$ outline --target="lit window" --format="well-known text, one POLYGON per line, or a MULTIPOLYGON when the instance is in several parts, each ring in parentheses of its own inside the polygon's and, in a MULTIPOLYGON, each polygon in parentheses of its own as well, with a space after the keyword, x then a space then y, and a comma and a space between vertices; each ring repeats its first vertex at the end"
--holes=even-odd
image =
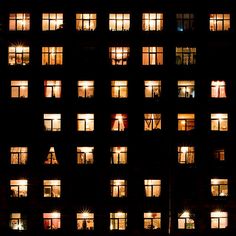
POLYGON ((144 114, 144 129, 145 131, 149 131, 160 130, 161 128, 161 114, 154 113, 150 113, 148 114, 144 114))
POLYGON ((11 164, 21 165, 25 165, 27 163, 28 155, 28 148, 26 147, 12 147, 10 148, 11 158, 11 164))
POLYGON ((228 179, 211 179, 211 192, 212 196, 217 197, 229 196, 228 195, 228 179))
POLYGON ((225 159, 225 149, 218 149, 214 150, 213 154, 215 159, 220 161, 224 161, 225 159))
POLYGON ((61 81, 57 80, 45 80, 44 83, 44 94, 46 98, 60 98, 61 96, 61 81))
POLYGON ((183 164, 192 164, 194 163, 195 155, 195 150, 193 146, 178 146, 178 163, 183 164))
POLYGON ((94 97, 94 81, 78 81, 78 97, 81 98, 90 98, 94 97))
POLYGON ((211 84, 211 97, 214 98, 226 98, 226 86, 225 81, 212 81, 211 84))
POLYGON ((28 181, 29 180, 20 179, 22 180, 10 180, 10 187, 11 193, 11 197, 17 197, 15 198, 23 197, 27 197, 28 181))
POLYGON ((27 230, 27 221, 25 215, 20 213, 11 213, 10 216, 10 221, 9 223, 10 229, 15 230, 19 230, 19 231, 23 230, 27 230))
POLYGON ((109 14, 109 29, 112 31, 128 31, 130 28, 130 14, 125 14, 119 13, 121 14, 109 14))
POLYGON ((125 230, 127 226, 127 213, 121 212, 117 212, 115 213, 110 213, 110 230, 125 230))
POLYGON ((214 131, 228 131, 228 114, 224 113, 217 113, 219 114, 213 113, 215 114, 211 114, 211 130, 214 131))
POLYGON ((189 212, 187 211, 182 212, 184 213, 179 213, 178 216, 178 229, 195 229, 195 216, 189 212))
POLYGON ((81 213, 77 213, 77 230, 94 230, 94 213, 90 213, 90 212, 85 211, 81 213))
POLYGON ((53 132, 57 131, 61 131, 61 114, 44 114, 44 127, 46 131, 53 131, 53 132))
POLYGON ((181 98, 194 98, 195 96, 195 82, 191 80, 187 81, 188 80, 184 81, 180 80, 182 81, 178 81, 178 97, 181 98))
POLYGON ((77 164, 93 164, 94 160, 94 147, 77 147, 77 164))
POLYGON ((144 81, 145 91, 145 97, 148 98, 157 98, 161 96, 161 81, 157 81, 157 80, 155 81, 144 81))
POLYGON ((112 114, 111 117, 111 130, 114 131, 126 131, 128 128, 128 118, 127 114, 112 114))
POLYGON ((19 46, 10 46, 8 49, 8 64, 11 65, 22 65, 24 66, 29 64, 29 62, 30 48, 26 46, 22 46, 18 45, 19 46))
POLYGON ((51 165, 58 164, 58 162, 56 156, 55 149, 54 147, 50 147, 46 160, 45 159, 44 164, 48 165, 47 164, 51 165))
POLYGON ((11 13, 9 16, 9 30, 12 31, 26 31, 30 30, 30 14, 26 13, 11 13))
POLYGON ((210 26, 209 24, 210 30, 211 31, 226 31, 230 30, 230 14, 210 14, 210 18, 209 20, 210 26))
POLYGON ((53 31, 58 30, 63 28, 63 14, 61 13, 43 13, 42 16, 42 30, 45 31, 53 31))
POLYGON ((63 63, 63 47, 42 47, 42 65, 62 65, 63 63))
POLYGON ((61 214, 57 212, 53 212, 51 213, 43 213, 43 219, 44 229, 47 230, 56 230, 61 228, 61 214))
POLYGON ((178 13, 177 15, 176 13, 177 27, 177 31, 181 32, 184 31, 193 31, 195 27, 194 26, 195 21, 194 18, 194 14, 188 13, 178 13))
POLYGON ((227 227, 228 225, 228 214, 227 212, 215 211, 213 212, 211 212, 211 228, 214 229, 222 229, 227 227))
POLYGON ((189 131, 194 129, 195 127, 195 115, 193 114, 178 114, 178 131, 189 131))
POLYGON ((44 197, 51 198, 60 198, 61 192, 61 181, 59 180, 45 180, 43 181, 44 187, 44 197))
POLYGON ((163 29, 163 14, 161 13, 143 13, 142 16, 142 30, 145 31, 162 31, 163 29))
POLYGON ((127 164, 127 147, 111 147, 111 164, 127 164))
POLYGON ((111 62, 112 65, 126 65, 128 64, 128 60, 130 49, 129 47, 110 47, 109 50, 109 55, 111 62))
POLYGON ((96 18, 97 18, 96 14, 92 13, 86 13, 80 14, 82 13, 78 13, 77 15, 76 13, 76 30, 83 31, 94 31, 96 28, 96 18))
POLYGON ((144 179, 145 195, 147 197, 159 197, 161 192, 161 180, 147 179, 145 181, 144 179))
POLYGON ((112 180, 110 181, 111 191, 111 196, 114 197, 126 197, 127 195, 127 182, 126 180, 116 179, 117 180, 112 180))
POLYGON ((142 47, 142 65, 163 65, 163 47, 142 47))
POLYGON ((87 131, 89 132, 94 131, 94 114, 77 114, 77 130, 80 131, 87 131))
POLYGON ((115 80, 117 81, 111 81, 111 90, 112 98, 127 98, 128 96, 128 92, 127 81, 119 81, 115 80))
POLYGON ((176 47, 176 65, 191 65, 196 64, 196 48, 182 47, 176 47))
POLYGON ((11 81, 11 97, 14 98, 27 98, 28 96, 28 81, 11 81))
POLYGON ((145 213, 144 214, 144 229, 150 230, 154 230, 162 228, 161 227, 161 213, 155 212, 147 212, 145 213))

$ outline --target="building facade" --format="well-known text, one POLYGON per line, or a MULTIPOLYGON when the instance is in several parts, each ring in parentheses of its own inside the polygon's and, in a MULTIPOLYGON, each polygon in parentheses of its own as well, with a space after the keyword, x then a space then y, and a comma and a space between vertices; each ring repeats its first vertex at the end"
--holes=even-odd
POLYGON ((236 142, 236 98, 235 94, 236 86, 234 67, 235 41, 235 11, 232 0, 205 1, 200 7, 199 1, 146 0, 110 2, 95 0, 89 3, 74 0, 44 1, 36 0, 32 1, 0 0, 0 111, 1 117, 0 150, 0 235, 83 235, 171 236, 236 235, 236 181, 234 149, 236 142))

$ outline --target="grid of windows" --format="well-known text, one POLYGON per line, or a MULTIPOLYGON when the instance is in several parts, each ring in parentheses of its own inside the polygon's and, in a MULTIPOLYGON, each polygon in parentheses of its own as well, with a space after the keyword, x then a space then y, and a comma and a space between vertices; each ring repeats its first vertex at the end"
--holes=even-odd
MULTIPOLYGON (((232 157, 232 152, 226 152, 226 142, 234 140, 233 123, 231 128, 231 109, 234 83, 230 77, 226 65, 218 75, 219 68, 203 75, 204 79, 198 78, 211 61, 204 61, 204 57, 208 52, 194 37, 198 38, 204 24, 207 34, 204 45, 220 45, 229 43, 227 38, 234 31, 232 21, 234 12, 227 7, 228 13, 219 9, 212 13, 205 11, 205 18, 199 19, 199 12, 178 12, 188 8, 177 8, 168 12, 163 4, 157 12, 147 7, 135 13, 128 8, 124 9, 118 7, 118 13, 106 10, 102 17, 100 10, 82 6, 78 7, 74 4, 75 8, 68 11, 69 5, 64 9, 60 4, 54 9, 42 6, 37 12, 30 8, 9 8, 7 14, 0 15, 0 67, 3 72, 3 79, 0 85, 0 111, 4 118, 3 126, 9 127, 12 141, 7 135, 0 144, 1 173, 0 178, 1 185, 0 211, 4 214, 0 226, 0 235, 6 221, 8 229, 19 231, 35 229, 35 224, 45 230, 70 229, 74 231, 105 229, 113 231, 126 230, 128 235, 138 218, 142 220, 138 227, 146 230, 165 230, 168 220, 169 228, 187 233, 183 230, 203 230, 201 215, 193 209, 187 198, 191 188, 180 188, 184 184, 181 177, 188 178, 193 172, 193 181, 202 184, 201 175, 205 178, 206 173, 201 168, 202 163, 210 170, 206 178, 209 201, 205 215, 208 219, 205 229, 231 229, 232 224, 228 217, 235 219, 232 209, 235 203, 231 189, 234 178, 226 171, 221 171, 232 157), (167 197, 171 198, 173 192, 183 200, 182 209, 176 208, 177 199, 171 199, 173 214, 166 218, 167 197), (93 48, 99 53, 91 56, 95 64, 88 64, 87 55, 80 52, 93 48), (134 206, 142 203, 136 217, 129 205, 132 200, 134 206), (40 203, 35 206, 37 212, 27 212, 32 202, 40 203), (26 122, 37 114, 41 116, 39 125, 35 120, 26 122), (207 137, 197 136, 199 131, 207 131, 207 137), (87 203, 95 205, 90 212, 86 207, 87 203), (5 217, 4 201, 7 206, 11 205, 5 217), (208 163, 208 155, 218 161, 208 163), (71 213, 64 207, 64 201, 69 205, 71 213), (231 31, 230 33, 214 33, 213 31, 231 31), (40 221, 32 224, 31 216, 40 221), (102 202, 108 199, 108 203, 100 206, 102 202), (168 161, 174 156, 173 163, 168 161), (2 85, 7 90, 2 92, 2 85), (7 148, 2 148, 8 141, 7 148), (215 146, 208 145, 212 141, 215 146), (7 181, 7 189, 3 184, 7 181), (199 49, 193 45, 200 45, 199 49)), ((235 49, 230 40, 231 49, 235 49)), ((3 127, 3 134, 7 128, 3 127)))

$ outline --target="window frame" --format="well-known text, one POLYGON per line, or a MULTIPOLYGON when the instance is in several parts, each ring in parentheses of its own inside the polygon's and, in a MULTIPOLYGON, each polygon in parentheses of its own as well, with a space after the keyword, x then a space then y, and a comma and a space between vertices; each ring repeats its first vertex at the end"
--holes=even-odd
POLYGON ((124 132, 128 130, 128 114, 126 113, 118 113, 114 114, 115 113, 111 114, 111 131, 114 132, 124 132))
POLYGON ((19 213, 20 212, 14 213, 16 212, 12 213, 11 212, 9 219, 9 227, 11 230, 22 231, 27 230, 27 220, 25 214, 19 213), (14 225, 17 227, 16 229, 14 226, 14 225))
POLYGON ((176 65, 179 66, 191 66, 196 64, 197 50, 197 48, 195 47, 189 47, 183 46, 185 47, 178 46, 180 47, 176 47, 176 65))
POLYGON ((77 227, 75 228, 78 230, 94 230, 94 213, 92 212, 80 212, 82 213, 77 213, 76 216, 77 227), (87 226, 91 223, 92 226, 88 227, 87 226))
POLYGON ((44 127, 46 132, 60 132, 61 130, 61 114, 59 113, 44 113, 44 118, 43 116, 44 122, 44 127), (47 115, 50 118, 46 118, 47 115), (54 115, 54 117, 50 117, 53 115, 54 115), (47 127, 48 125, 49 123, 49 127, 47 127))
POLYGON ((14 165, 26 165, 28 161, 28 147, 24 146, 26 147, 18 147, 14 146, 13 148, 13 145, 10 149, 10 154, 11 164, 14 165), (19 151, 16 151, 18 150, 19 148, 19 151), (15 150, 16 148, 17 150, 15 150))
POLYGON ((80 132, 94 132, 95 129, 94 124, 95 119, 94 117, 94 113, 78 113, 77 116, 77 131, 80 132))
POLYGON ((11 192, 10 197, 13 198, 23 198, 28 197, 28 180, 26 179, 11 179, 10 182, 10 190, 11 192), (15 180, 16 184, 13 183, 15 180), (21 181, 22 183, 19 182, 21 181), (17 183, 18 181, 18 185, 17 183), (23 183, 24 181, 24 185, 23 183))
POLYGON ((145 197, 149 198, 153 198, 160 197, 161 195, 161 179, 145 179, 144 182, 144 189, 145 197))
POLYGON ((179 32, 194 31, 195 29, 194 25, 195 23, 195 17, 193 13, 176 13, 176 28, 177 32, 179 32))
POLYGON ((57 230, 61 229, 61 213, 57 212, 52 212, 48 213, 43 213, 43 229, 46 230, 57 230), (54 228, 53 225, 56 223, 53 221, 57 221, 58 220, 57 224, 56 222, 57 227, 54 228), (46 214, 50 214, 51 216, 46 217, 46 214), (48 222, 48 227, 47 225, 46 222, 48 222), (46 225, 47 227, 46 229, 46 225))
POLYGON ((54 31, 61 30, 63 27, 64 21, 64 17, 63 13, 59 13, 55 12, 54 13, 50 12, 46 13, 42 13, 42 30, 43 32, 48 31, 54 31))
POLYGON ((218 197, 222 198, 223 197, 227 197, 228 195, 228 179, 224 179, 220 178, 220 179, 213 178, 212 180, 211 178, 211 196, 214 197, 218 197), (224 182, 226 183, 221 183, 224 182))
POLYGON ((123 212, 112 212, 114 213, 110 213, 110 230, 126 230, 127 226, 127 213, 123 212), (114 225, 114 229, 113 227, 114 225))
POLYGON ((127 146, 114 146, 110 148, 111 156, 111 164, 117 165, 122 164, 122 165, 127 164, 128 148, 127 146))
POLYGON ((177 81, 178 93, 178 98, 194 98, 195 96, 195 81, 193 80, 179 80, 177 81))
POLYGON ((228 113, 211 113, 211 131, 216 132, 227 132, 229 130, 228 123, 228 113), (219 117, 221 116, 226 116, 224 117, 219 117), (224 128, 224 124, 225 122, 225 126, 224 128), (216 124, 216 126, 213 125, 216 124), (213 117, 214 116, 216 117, 213 117))
POLYGON ((117 47, 109 47, 109 58, 112 66, 127 66, 129 64, 128 62, 130 54, 130 47, 124 46, 121 46, 117 47))
POLYGON ((76 30, 79 31, 95 31, 97 27, 97 13, 76 13, 76 30))
POLYGON ((61 196, 61 180, 55 179, 57 180, 53 179, 54 180, 50 179, 51 180, 47 179, 45 180, 43 180, 43 197, 46 198, 60 198, 61 196), (50 181, 52 183, 46 183, 50 181), (54 192, 58 192, 58 194, 57 194, 54 192), (48 191, 50 192, 47 192, 48 191))
POLYGON ((111 83, 111 97, 113 98, 117 98, 115 99, 119 98, 123 99, 128 98, 128 81, 126 80, 112 80, 111 83))
POLYGON ((143 46, 142 49, 142 66, 160 66, 164 65, 164 48, 161 46, 143 46))
POLYGON ((150 99, 157 98, 161 97, 161 91, 162 89, 161 80, 145 80, 144 83, 144 95, 146 99, 150 99), (147 94, 149 94, 150 92, 151 96, 147 94))
POLYGON ((144 220, 144 229, 147 230, 160 230, 161 228, 161 213, 159 212, 144 212, 144 216, 143 214, 144 220), (151 216, 154 214, 158 215, 155 217, 151 216))
POLYGON ((81 165, 94 164, 94 147, 92 146, 77 146, 77 164, 81 165), (86 150, 87 148, 87 152, 86 150))
POLYGON ((18 44, 20 45, 10 45, 8 48, 8 65, 11 66, 26 66, 30 64, 30 48, 31 47, 22 45, 18 44))
POLYGON ((163 22, 164 24, 164 14, 162 13, 142 13, 142 31, 163 31, 164 27, 163 22))
POLYGON ((63 47, 61 46, 42 46, 42 66, 62 66, 63 64, 63 47))
POLYGON ((127 180, 123 179, 114 179, 110 180, 111 197, 116 198, 122 198, 127 197, 127 180))
POLYGON ((109 31, 129 31, 130 29, 130 13, 109 13, 109 31), (126 25, 127 23, 128 25, 128 26, 126 25))
POLYGON ((229 13, 212 13, 210 14, 209 15, 209 28, 210 32, 215 32, 230 31, 231 23, 231 14, 229 13), (224 18, 227 16, 229 16, 229 18, 224 18), (223 17, 221 18, 217 18, 221 16, 223 17))
POLYGON ((178 151, 178 163, 180 164, 184 164, 191 165, 195 163, 195 147, 193 146, 187 145, 189 146, 183 145, 179 145, 177 149, 178 151))
POLYGON ((87 98, 93 98, 94 96, 94 92, 95 88, 94 84, 94 80, 79 80, 77 84, 78 94, 78 98, 84 99, 87 98))

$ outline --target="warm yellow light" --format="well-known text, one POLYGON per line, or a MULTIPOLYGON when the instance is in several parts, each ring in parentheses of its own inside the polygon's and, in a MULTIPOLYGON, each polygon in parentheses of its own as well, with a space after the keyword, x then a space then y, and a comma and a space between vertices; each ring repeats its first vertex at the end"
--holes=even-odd
POLYGON ((60 218, 60 213, 56 212, 52 212, 51 214, 51 218, 55 219, 60 218))
POLYGON ((181 152, 183 153, 187 153, 188 151, 188 147, 184 146, 185 147, 181 147, 181 152))
POLYGON ((26 21, 24 20, 22 20, 21 23, 22 26, 25 26, 26 25, 26 21))
POLYGON ((84 82, 83 87, 84 89, 88 89, 88 87, 89 87, 87 82, 84 82))
POLYGON ((124 213, 122 212, 117 212, 116 214, 116 218, 120 218, 124 216, 124 213))
POLYGON ((88 211, 84 211, 83 213, 82 211, 82 218, 86 219, 89 218, 89 212, 88 211))
POLYGON ((21 186, 27 185, 27 180, 23 179, 19 180, 18 179, 18 184, 21 186))
POLYGON ((181 216, 181 217, 185 218, 189 218, 190 216, 190 215, 189 211, 184 211, 181 216))

